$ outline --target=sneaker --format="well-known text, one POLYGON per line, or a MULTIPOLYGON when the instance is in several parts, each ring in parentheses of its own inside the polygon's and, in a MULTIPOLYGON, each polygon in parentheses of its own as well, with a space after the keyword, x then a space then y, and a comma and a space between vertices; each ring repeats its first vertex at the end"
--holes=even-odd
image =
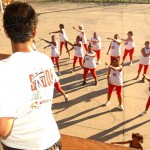
POLYGON ((86 85, 86 81, 83 81, 82 86, 86 85))
POLYGON ((65 98, 65 102, 68 102, 69 101, 68 98, 69 97, 66 93, 65 98))
POLYGON ((108 65, 105 65, 106 68, 108 68, 108 65))
POLYGON ((124 111, 122 110, 124 110, 124 106, 122 105, 119 106, 120 110, 124 111))
POLYGON ((148 113, 147 112, 147 111, 142 112, 140 115, 142 116, 148 113))
POLYGON ((95 81, 95 87, 97 85, 97 81, 95 81))
POLYGON ((96 64, 99 65, 100 64, 100 60, 99 62, 98 60, 96 64))
POLYGON ((132 60, 130 63, 130 67, 132 64, 132 60))
POLYGON ((110 103, 110 101, 108 101, 103 105, 108 106, 110 103))
POLYGON ((58 72, 58 76, 61 76, 61 72, 59 70, 58 72))

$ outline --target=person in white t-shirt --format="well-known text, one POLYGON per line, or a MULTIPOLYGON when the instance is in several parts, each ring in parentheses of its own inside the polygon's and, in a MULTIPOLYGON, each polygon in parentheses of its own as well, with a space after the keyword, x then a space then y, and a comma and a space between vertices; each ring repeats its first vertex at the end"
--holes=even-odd
POLYGON ((129 54, 130 58, 130 65, 132 65, 133 56, 135 45, 133 36, 133 32, 131 31, 130 30, 127 34, 128 38, 127 36, 127 39, 122 39, 121 37, 121 40, 127 42, 125 44, 126 46, 123 57, 123 61, 122 64, 124 64, 125 59, 128 54, 129 54))
POLYGON ((58 42, 56 40, 56 36, 54 35, 51 36, 52 41, 48 41, 44 39, 40 39, 46 42, 47 43, 49 43, 49 45, 45 46, 44 49, 48 48, 46 47, 51 47, 51 59, 54 65, 56 62, 56 66, 58 70, 58 74, 60 77, 61 73, 59 67, 59 55, 58 46, 58 42))
POLYGON ((11 41, 12 50, 13 54, 6 59, 0 61, 0 87, 1 91, 0 98, 0 134, 2 145, 4 150, 49 150, 47 149, 59 150, 61 149, 60 138, 60 134, 55 120, 52 113, 52 102, 53 96, 54 86, 59 88, 60 86, 59 80, 54 70, 53 64, 51 60, 48 56, 39 52, 34 50, 32 46, 34 36, 35 36, 38 19, 35 10, 29 4, 21 2, 14 2, 6 7, 3 18, 3 24, 6 35, 11 41))
POLYGON ((83 60, 84 64, 83 65, 84 69, 83 67, 84 71, 83 79, 84 79, 82 86, 83 84, 83 86, 86 85, 86 81, 87 75, 89 71, 89 69, 92 75, 95 80, 95 85, 97 85, 97 81, 96 68, 96 63, 95 58, 96 54, 93 50, 93 48, 91 44, 92 43, 89 43, 88 48, 88 50, 84 57, 84 62, 83 60))
POLYGON ((92 43, 93 49, 94 52, 95 50, 97 57, 97 64, 100 64, 100 60, 101 46, 101 40, 100 36, 97 35, 97 32, 94 32, 93 36, 94 37, 90 39, 92 40, 87 40, 92 43))
POLYGON ((108 56, 109 52, 110 50, 110 63, 111 65, 114 58, 118 58, 120 61, 121 51, 121 42, 120 38, 118 34, 116 34, 114 35, 114 39, 112 38, 106 38, 112 40, 108 49, 107 54, 108 56))
POLYGON ((81 33, 78 35, 80 36, 82 43, 86 51, 88 50, 87 43, 86 32, 85 34, 84 28, 82 24, 80 24, 79 26, 78 24, 78 29, 75 27, 72 28, 76 30, 81 33))
POLYGON ((138 75, 137 75, 136 79, 138 79, 140 74, 143 67, 144 65, 144 69, 142 81, 144 82, 144 75, 148 74, 147 73, 150 62, 150 42, 148 41, 145 42, 145 47, 141 49, 141 54, 140 58, 139 63, 138 75))
POLYGON ((74 56, 73 67, 73 71, 75 71, 75 65, 78 58, 79 58, 79 62, 81 67, 83 68, 83 59, 84 55, 82 43, 80 40, 80 36, 77 36, 76 39, 75 43, 71 45, 73 46, 69 51, 73 50, 74 48, 74 56))
POLYGON ((119 106, 120 110, 124 110, 124 106, 122 104, 122 97, 121 93, 123 86, 123 75, 122 66, 121 66, 118 58, 114 58, 112 62, 112 65, 109 65, 108 64, 108 63, 105 64, 108 65, 108 74, 107 76, 108 84, 108 89, 107 102, 105 104, 106 106, 110 104, 111 95, 114 89, 115 88, 116 88, 117 96, 118 96, 119 106))
POLYGON ((60 41, 60 57, 62 54, 62 50, 64 44, 65 46, 65 47, 69 56, 69 59, 71 57, 69 52, 68 49, 68 38, 64 28, 64 24, 60 24, 59 26, 60 30, 52 32, 51 32, 48 34, 55 33, 59 33, 60 41))

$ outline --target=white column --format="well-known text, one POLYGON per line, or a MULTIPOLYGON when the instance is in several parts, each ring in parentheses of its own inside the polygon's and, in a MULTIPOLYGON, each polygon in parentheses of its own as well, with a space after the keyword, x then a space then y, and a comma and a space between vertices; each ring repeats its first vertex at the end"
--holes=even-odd
POLYGON ((0 7, 2 14, 4 12, 3 9, 2 0, 0 0, 0 7))

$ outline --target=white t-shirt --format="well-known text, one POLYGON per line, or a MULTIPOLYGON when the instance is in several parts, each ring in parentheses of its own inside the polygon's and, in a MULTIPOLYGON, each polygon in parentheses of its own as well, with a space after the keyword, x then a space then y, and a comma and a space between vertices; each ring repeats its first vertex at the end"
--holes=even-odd
POLYGON ((118 42, 113 41, 111 42, 111 46, 110 50, 111 54, 109 55, 113 56, 118 57, 116 56, 121 56, 121 44, 116 43, 118 42))
POLYGON ((111 69, 110 78, 110 82, 112 85, 121 86, 123 85, 123 71, 119 72, 121 71, 118 71, 111 69))
POLYGON ((82 38, 82 42, 83 44, 87 44, 87 40, 85 32, 83 33, 80 32, 79 36, 82 38))
MULTIPOLYGON (((83 57, 84 56, 83 45, 82 47, 82 42, 80 40, 79 44, 81 44, 81 47, 77 46, 74 46, 74 56, 79 57, 83 57)), ((77 43, 76 41, 75 44, 77 43)))
POLYGON ((93 50, 101 50, 101 38, 99 36, 95 38, 94 37, 90 40, 98 40, 99 42, 98 43, 92 42, 93 50))
POLYGON ((54 83, 58 82, 59 80, 55 72, 54 73, 54 68, 51 60, 48 56, 36 51, 25 53, 21 52, 17 52, 13 54, 8 58, 4 60, 0 61, 0 87, 1 91, 0 98, 0 117, 12 117, 16 118, 11 132, 7 139, 0 140, 7 146, 20 149, 29 150, 43 150, 48 148, 58 141, 60 138, 60 136, 56 122, 53 116, 51 106, 52 108, 52 103, 54 87, 54 83))
POLYGON ((135 47, 134 38, 132 42, 131 41, 127 41, 126 44, 125 50, 126 48, 126 50, 130 50, 135 47))
POLYGON ((62 42, 68 41, 68 38, 64 29, 61 29, 63 33, 59 33, 61 43, 62 42))
POLYGON ((58 43, 59 42, 55 41, 56 42, 56 46, 53 44, 51 44, 51 57, 58 57, 59 55, 58 47, 58 43))
MULTIPOLYGON (((96 68, 96 64, 95 57, 87 56, 85 56, 85 60, 84 67, 87 68, 92 69, 96 68)), ((86 54, 92 54, 90 53, 86 52, 88 53, 86 54)), ((93 53, 95 53, 94 51, 93 53)))
MULTIPOLYGON (((144 58, 143 53, 140 58, 139 63, 145 65, 149 65, 150 64, 150 55, 149 56, 149 57, 145 57, 144 58)), ((145 54, 150 54, 150 52, 150 48, 148 49, 144 48, 145 54)))

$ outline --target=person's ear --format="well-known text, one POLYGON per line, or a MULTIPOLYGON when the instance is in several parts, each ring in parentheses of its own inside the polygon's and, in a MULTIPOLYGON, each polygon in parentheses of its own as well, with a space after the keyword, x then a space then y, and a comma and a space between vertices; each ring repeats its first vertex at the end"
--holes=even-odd
POLYGON ((35 28, 34 31, 34 37, 35 37, 37 32, 37 28, 35 28))

